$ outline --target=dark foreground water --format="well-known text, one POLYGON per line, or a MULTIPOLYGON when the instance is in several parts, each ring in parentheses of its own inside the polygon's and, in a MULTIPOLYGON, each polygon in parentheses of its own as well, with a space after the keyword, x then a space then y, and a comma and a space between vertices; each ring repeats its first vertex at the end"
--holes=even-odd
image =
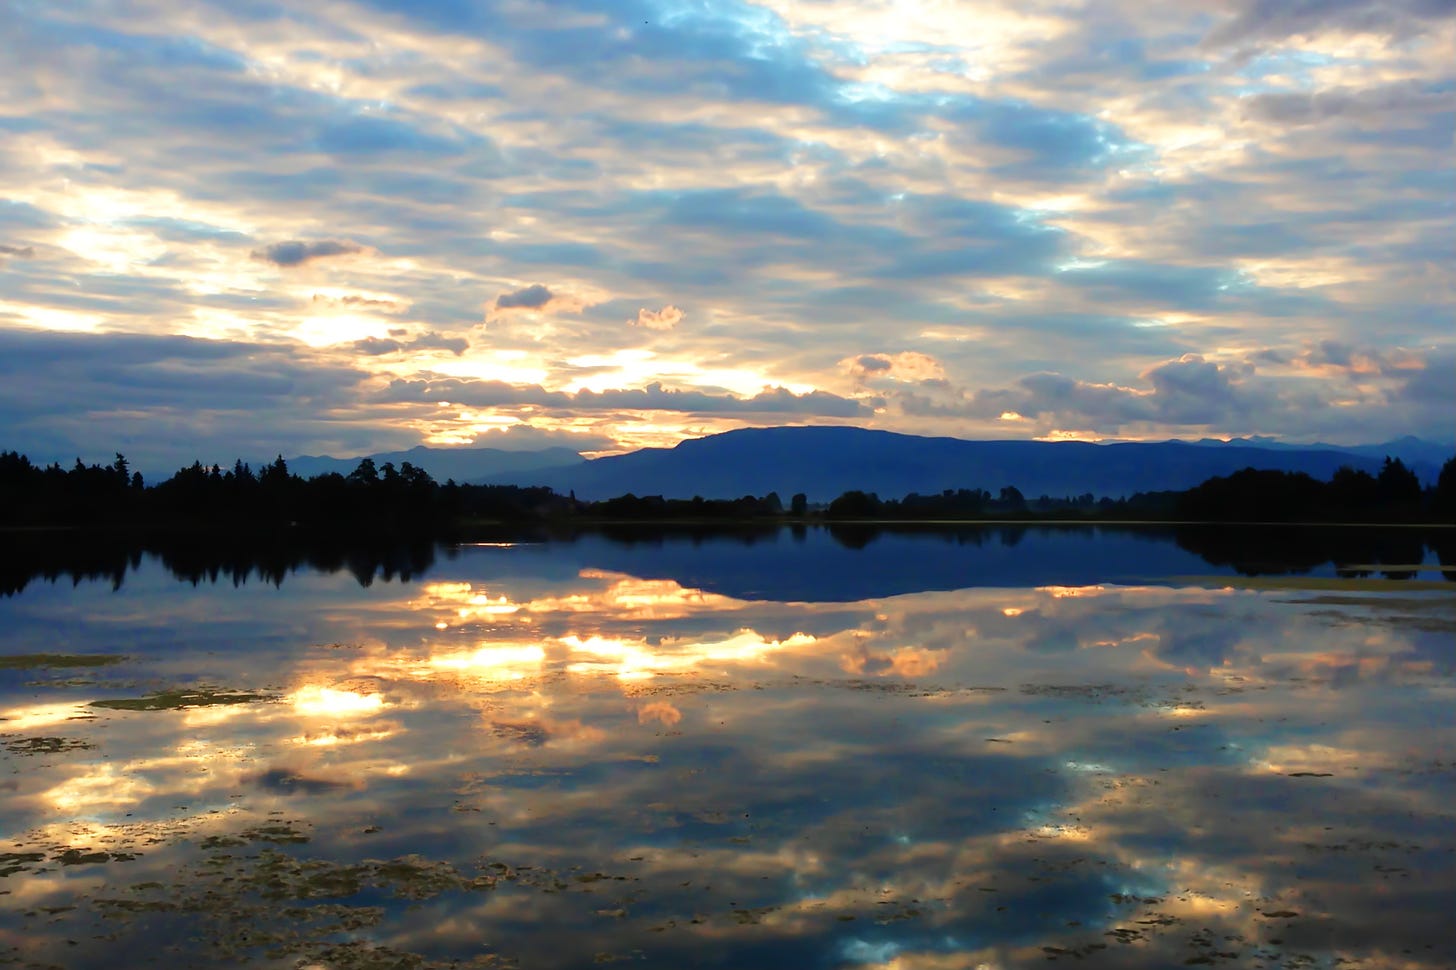
POLYGON ((94 968, 238 964, 275 968, 560 967, 1006 968, 1029 965, 1446 968, 1456 961, 1456 584, 1442 578, 1435 549, 1409 534, 1210 533, 1198 539, 1150 530, 997 530, 587 536, 568 542, 359 550, 95 550, 7 559, 0 630, 0 964, 94 968))

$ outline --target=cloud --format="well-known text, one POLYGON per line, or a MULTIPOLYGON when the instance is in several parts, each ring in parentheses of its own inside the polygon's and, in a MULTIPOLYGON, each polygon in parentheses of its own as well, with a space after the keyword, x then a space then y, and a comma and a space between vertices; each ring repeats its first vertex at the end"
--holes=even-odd
POLYGON ((1456 6, 1447 0, 1273 0, 1242 0, 1232 17, 1215 27, 1203 40, 1206 47, 1273 44, 1295 37, 1313 37, 1328 33, 1363 34, 1383 37, 1404 38, 1426 32, 1433 24, 1456 16, 1456 6))
MULTIPOLYGON (((1444 414, 1448 420, 1451 413, 1456 413, 1456 381, 1451 380, 1451 375, 1456 372, 1456 352, 1449 349, 1429 355, 1420 368, 1405 368, 1405 373, 1401 375, 1402 384, 1391 397, 1396 403, 1416 405, 1433 410, 1437 414, 1444 414)), ((1451 440, 1449 419, 1443 432, 1432 436, 1434 440, 1451 440)), ((1411 423, 1413 428, 1420 428, 1418 420, 1411 423)))
POLYGON ((651 330, 666 331, 673 329, 684 317, 683 311, 674 305, 666 305, 659 311, 654 311, 644 308, 640 309, 636 320, 628 322, 636 326, 651 330))
POLYGON ((299 240, 290 240, 272 244, 252 253, 252 258, 286 268, 303 265, 316 260, 366 252, 367 248, 351 241, 329 239, 310 242, 299 240))
MULTIPOLYGON (((1434 374, 1396 366, 1403 348, 1449 351, 1450 262, 1451 0, 1235 0, 1234 4, 994 9, 926 3, 909 12, 877 2, 669 4, 663 2, 370 0, 293 19, 286 37, 271 37, 253 7, 202 0, 183 30, 161 5, 68 18, 57 5, 27 5, 7 21, 15 81, 0 126, 0 241, 0 327, 201 334, 259 348, 260 361, 353 371, 368 386, 437 379, 430 368, 552 389, 575 386, 581 363, 652 344, 661 354, 622 359, 619 394, 657 386, 723 397, 677 383, 694 373, 751 401, 760 387, 836 387, 857 423, 944 434, 1006 433, 977 391, 1042 405, 1150 437, 1216 426, 1161 422, 1198 417, 1286 437, 1338 422, 1343 437, 1373 438, 1396 423, 1399 398, 1413 428, 1436 427, 1434 374), (310 317, 335 350, 284 349, 310 317), (338 289, 305 286, 313 262, 348 273, 338 289), (1324 340, 1349 348, 1348 365, 1311 351, 1324 340), (462 351, 459 336, 483 317, 493 322, 462 351), (656 330, 691 305, 695 323, 656 330), (887 348, 934 352, 928 365, 887 348), (367 243, 391 258, 360 259, 367 243)), ((375 420, 375 433, 414 443, 435 430, 422 407, 358 405, 356 386, 336 397, 300 397, 286 433, 375 420)), ((755 411, 683 411, 694 419, 619 419, 611 396, 558 402, 575 423, 638 444, 627 428, 653 424, 653 444, 746 422, 755 411)), ((123 419, 129 392, 103 380, 117 395, 104 427, 171 428, 149 412, 123 419)), ((182 363, 130 372, 163 388, 182 363)), ((267 380, 241 357, 236 374, 267 380)))
POLYGON ((1165 434, 1257 435, 1279 420, 1293 439, 1367 443, 1415 433, 1433 440, 1449 440, 1449 415, 1456 402, 1456 387, 1448 378, 1456 363, 1453 352, 1380 352, 1327 341, 1294 354, 1261 348, 1238 359, 1216 361, 1191 353, 1144 368, 1133 382, 1091 381, 1051 372, 1029 374, 1004 387, 970 390, 947 387, 886 392, 893 406, 916 418, 949 417, 1027 421, 1033 425, 1017 430, 1043 434, 1066 428, 1086 429, 1103 436, 1165 434), (1362 428, 1350 428, 1350 415, 1362 413, 1362 428), (1263 365, 1284 373, 1262 372, 1263 365))
POLYGON ((1258 391, 1239 382, 1253 371, 1251 366, 1213 362, 1193 353, 1147 368, 1140 376, 1143 387, 1076 379, 1059 373, 1039 373, 1022 377, 1009 388, 963 392, 958 400, 943 403, 926 396, 910 395, 901 399, 909 412, 924 415, 959 413, 984 418, 997 418, 1009 412, 1030 419, 1044 419, 1061 427, 1088 427, 1110 433, 1131 425, 1161 423, 1178 426, 1219 425, 1235 413, 1252 409, 1256 403, 1268 403, 1258 391))
POLYGON ((410 340, 403 340, 393 335, 388 339, 368 337, 353 342, 352 346, 356 351, 369 356, 379 356, 408 351, 434 349, 448 350, 457 357, 463 355, 471 346, 466 338, 454 338, 445 336, 431 331, 410 340))
POLYGON ((1426 368, 1426 363, 1420 355, 1404 349, 1383 350, 1370 347, 1359 347, 1336 340, 1324 340, 1283 361, 1297 369, 1323 375, 1335 375, 1349 377, 1378 375, 1389 376, 1426 368))
POLYGON ((311 298, 314 303, 368 310, 386 313, 395 314, 404 312, 407 308, 406 304, 390 299, 384 299, 357 295, 333 296, 315 293, 311 298))
POLYGON ((487 319, 497 319, 520 313, 578 313, 588 305, 586 301, 554 291, 542 284, 537 283, 498 295, 488 308, 487 319))
POLYGON ((931 355, 913 351, 906 351, 895 354, 866 354, 841 360, 839 364, 842 369, 860 381, 867 381, 875 379, 890 379, 895 381, 919 383, 944 381, 946 374, 943 365, 931 355))
POLYGON ((499 310, 522 309, 542 309, 553 299, 553 293, 543 284, 533 284, 517 290, 499 295, 495 301, 495 308, 499 310))
POLYGON ((868 417, 879 402, 846 398, 819 390, 798 395, 782 387, 767 388, 752 397, 670 388, 655 382, 638 389, 581 390, 576 392, 554 391, 535 385, 453 379, 419 380, 396 380, 372 399, 377 403, 439 402, 476 407, 536 407, 569 411, 654 410, 712 414, 802 414, 838 417, 868 417))
POLYGON ((33 258, 35 254, 34 248, 30 246, 21 247, 4 244, 0 244, 0 257, 7 257, 24 259, 33 258))
POLYGON ((380 414, 363 405, 361 395, 370 375, 294 344, 265 345, 165 335, 64 333, 0 329, 0 425, 7 429, 5 446, 26 452, 39 461, 103 458, 120 449, 150 473, 173 470, 198 458, 209 461, 258 460, 280 453, 366 453, 389 445, 410 446, 417 437, 380 422, 380 414))
POLYGON ((1341 87, 1314 91, 1260 93, 1244 100, 1244 116, 1283 125, 1310 125, 1339 120, 1388 125, 1393 118, 1400 115, 1423 114, 1450 117, 1451 93, 1448 87, 1417 82, 1403 82, 1366 88, 1341 87))

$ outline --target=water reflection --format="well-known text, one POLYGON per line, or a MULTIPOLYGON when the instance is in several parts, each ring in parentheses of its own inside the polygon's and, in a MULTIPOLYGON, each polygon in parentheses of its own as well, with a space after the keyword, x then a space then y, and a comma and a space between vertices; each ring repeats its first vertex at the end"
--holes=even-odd
MULTIPOLYGON (((1114 966, 1449 966, 1456 957, 1446 927, 1456 894, 1452 687, 1456 600, 1438 588, 1372 594, 1356 579, 1337 590, 1243 589, 1226 584, 1071 582, 1064 563, 1048 563, 1039 581, 844 599, 759 598, 762 586, 801 591, 786 571, 753 580, 756 549, 821 551, 797 564, 831 574, 847 547, 786 538, 720 546, 667 541, 655 549, 672 578, 620 568, 639 547, 610 542, 461 549, 419 582, 358 586, 349 575, 299 571, 283 585, 178 585, 159 561, 143 557, 126 585, 34 586, 0 603, 0 855, 0 961, 100 968, 236 960, 255 966, 571 966, 618 961, 658 967, 1014 967, 1080 957, 1114 966)), ((1045 538, 1031 531, 1013 548, 991 535, 982 548, 1032 550, 1045 538)), ((911 536, 909 548, 960 548, 955 542, 911 536)))
POLYGON ((1456 580, 1456 529, 1438 527, 969 525, 959 526, 839 523, 816 527, 609 526, 587 531, 509 530, 479 542, 353 538, 337 535, 132 536, 59 531, 8 534, 8 555, 0 565, 0 596, 16 595, 36 581, 108 581, 116 590, 147 561, 160 561, 176 579, 193 584, 257 582, 277 586, 301 572, 348 573, 361 585, 423 578, 463 548, 500 548, 551 543, 559 567, 610 571, 751 600, 844 601, 965 586, 1092 585, 1100 582, 1165 581, 1170 577, 1224 575, 1456 580))

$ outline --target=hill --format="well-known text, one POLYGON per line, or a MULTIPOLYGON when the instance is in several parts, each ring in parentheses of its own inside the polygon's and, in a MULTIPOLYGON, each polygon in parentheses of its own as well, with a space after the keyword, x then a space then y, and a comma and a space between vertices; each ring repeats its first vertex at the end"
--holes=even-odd
MULTIPOLYGON (((496 483, 546 485, 585 500, 598 500, 629 493, 677 498, 723 498, 776 491, 783 499, 802 491, 813 502, 825 502, 852 488, 891 497, 961 488, 997 489, 1013 484, 1029 498, 1085 494, 1118 497, 1138 492, 1190 488, 1210 478, 1251 467, 1305 472, 1324 481, 1342 464, 1378 473, 1382 458, 1334 448, 1264 447, 1228 443, 1218 447, 1180 441, 1095 444, 1079 442, 985 441, 925 437, 848 427, 775 427, 737 430, 683 442, 669 449, 647 449, 567 467, 495 476, 496 483)), ((1434 478, 1434 469, 1416 468, 1425 481, 1434 478)))

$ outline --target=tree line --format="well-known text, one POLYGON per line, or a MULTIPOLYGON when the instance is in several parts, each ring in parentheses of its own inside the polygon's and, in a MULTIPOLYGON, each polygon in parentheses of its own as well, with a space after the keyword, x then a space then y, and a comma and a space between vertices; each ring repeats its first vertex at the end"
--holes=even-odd
POLYGON ((350 474, 326 473, 306 479, 291 472, 282 456, 256 470, 239 460, 229 469, 194 462, 159 484, 148 486, 119 453, 111 465, 38 466, 14 451, 0 453, 0 523, 11 526, 99 525, 248 527, 262 524, 414 532, 436 529, 463 518, 527 521, 563 514, 573 504, 545 487, 486 486, 437 484, 428 473, 408 462, 376 464, 366 457, 350 474))
POLYGON ((979 487, 883 499, 873 493, 850 489, 822 508, 811 508, 804 493, 793 495, 787 506, 776 493, 732 499, 674 499, 630 494, 589 503, 540 487, 440 483, 410 462, 379 464, 366 457, 347 475, 331 472, 305 479, 291 472, 281 456, 255 470, 240 460, 229 469, 195 463, 150 487, 120 453, 110 465, 39 466, 15 451, 0 452, 0 525, 12 527, 111 525, 239 528, 263 525, 405 532, 438 530, 469 521, 545 522, 569 519, 644 521, 969 520, 987 518, 1135 519, 1200 521, 1361 522, 1456 522, 1456 456, 1444 463, 1435 485, 1423 489, 1415 473, 1397 458, 1387 458, 1377 476, 1345 466, 1324 483, 1304 473, 1252 469, 1210 479, 1186 491, 1147 492, 1120 498, 1080 496, 1028 498, 1012 485, 994 494, 979 487))

